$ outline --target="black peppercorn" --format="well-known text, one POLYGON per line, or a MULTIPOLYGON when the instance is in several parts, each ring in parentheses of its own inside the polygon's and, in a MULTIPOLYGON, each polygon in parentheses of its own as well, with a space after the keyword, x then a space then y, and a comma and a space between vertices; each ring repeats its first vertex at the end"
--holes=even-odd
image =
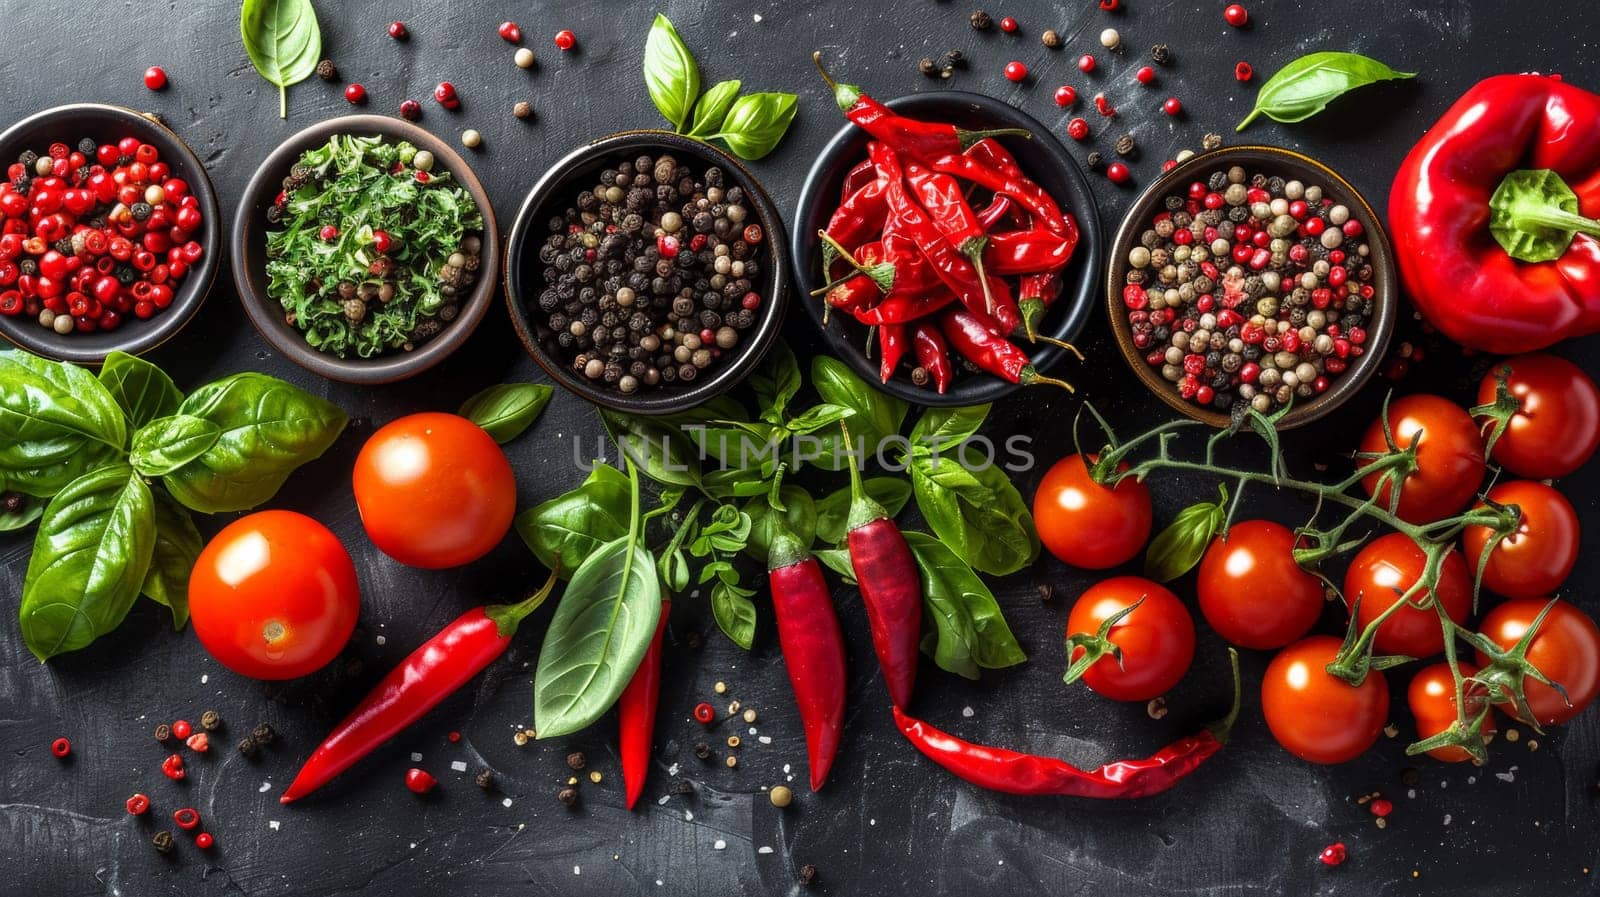
POLYGON ((569 768, 575 771, 581 770, 586 767, 586 756, 581 752, 570 752, 566 758, 566 763, 569 768))
POLYGON ((1157 64, 1162 65, 1166 65, 1170 63, 1172 55, 1169 46, 1165 44, 1156 44, 1151 49, 1151 58, 1157 64))
POLYGON ((686 779, 679 779, 674 782, 671 790, 673 794, 680 795, 690 795, 695 793, 695 787, 693 783, 686 779))
POLYGON ((163 830, 156 833, 152 838, 152 844, 157 851, 164 854, 168 853, 175 847, 175 839, 171 832, 166 830, 163 830))
POLYGON ((696 757, 703 761, 710 760, 712 756, 712 749, 704 742, 695 744, 693 751, 696 757))
POLYGON ((163 723, 155 727, 154 736, 157 741, 164 743, 170 740, 171 736, 171 730, 170 725, 163 723))
POLYGON ((322 80, 331 82, 338 77, 336 66, 330 59, 323 59, 316 65, 316 73, 322 80))
MULTIPOLYGON (((960 49, 948 49, 941 57, 941 68, 964 69, 968 68, 968 61, 960 49)), ((728 201, 732 203, 739 203, 743 198, 742 189, 735 187, 729 190, 727 196, 728 201)))
POLYGON ((250 735, 261 745, 269 745, 274 741, 276 734, 273 728, 267 723, 263 722, 254 727, 250 735))
POLYGON ((819 873, 817 867, 813 864, 806 864, 801 867, 798 876, 799 883, 803 886, 810 886, 817 878, 819 873))
POLYGON ((569 808, 575 807, 578 802, 578 791, 574 788, 569 786, 561 788, 558 792, 557 798, 563 805, 569 808))
POLYGON ((1135 138, 1130 134, 1125 134, 1117 139, 1114 146, 1115 152, 1120 156, 1129 157, 1135 153, 1137 148, 1135 138))
POLYGON ((1090 151, 1085 158, 1085 163, 1090 170, 1098 170, 1102 164, 1102 155, 1097 151, 1090 151))
POLYGON ((247 736, 238 743, 237 748, 238 752, 246 758, 252 760, 257 759, 260 755, 260 744, 255 738, 247 736))
POLYGON ((969 17, 969 24, 974 30, 985 31, 993 27, 993 19, 988 13, 980 9, 971 13, 969 17))
POLYGON ((202 713, 199 720, 202 728, 207 731, 215 731, 221 727, 222 723, 220 714, 213 710, 207 710, 202 713))
POLYGON ((495 775, 493 771, 489 769, 482 769, 476 776, 474 780, 476 785, 480 788, 486 791, 494 789, 495 783, 495 775))
POLYGON ((97 145, 93 138, 86 137, 81 139, 77 147, 79 152, 86 156, 95 156, 97 149, 97 145))
POLYGON ((1207 152, 1215 150, 1219 148, 1223 145, 1223 137, 1217 133, 1213 132, 1205 134, 1202 140, 1202 149, 1207 152))
POLYGON ((937 77, 940 71, 939 67, 931 58, 923 57, 918 64, 918 69, 924 76, 931 77, 937 77))

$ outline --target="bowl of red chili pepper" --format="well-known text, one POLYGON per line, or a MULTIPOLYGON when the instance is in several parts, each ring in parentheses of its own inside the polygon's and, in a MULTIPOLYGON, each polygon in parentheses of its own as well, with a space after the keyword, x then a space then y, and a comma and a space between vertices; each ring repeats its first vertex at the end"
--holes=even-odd
POLYGON ((803 187, 791 238, 798 282, 811 293, 804 305, 834 352, 886 392, 922 405, 964 405, 992 401, 1025 384, 1066 384, 1042 373, 1061 361, 1093 312, 1095 282, 1102 267, 1102 238, 1094 199, 1082 171, 1044 125, 1002 101, 956 90, 914 95, 879 104, 849 85, 834 85, 836 99, 851 121, 821 152, 803 187))
POLYGON ((120 106, 86 103, 46 109, 14 124, 0 135, 0 156, 6 171, 0 194, 0 336, 30 352, 59 360, 98 365, 113 351, 141 354, 157 347, 181 330, 205 299, 217 270, 220 227, 217 198, 203 165, 182 140, 155 118, 120 106))

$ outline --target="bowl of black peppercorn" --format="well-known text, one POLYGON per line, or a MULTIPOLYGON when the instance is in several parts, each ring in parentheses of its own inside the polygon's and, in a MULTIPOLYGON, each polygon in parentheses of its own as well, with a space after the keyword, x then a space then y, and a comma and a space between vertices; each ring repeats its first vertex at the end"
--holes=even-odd
POLYGON ((707 144, 666 131, 629 131, 599 138, 572 151, 541 176, 524 201, 506 241, 506 295, 512 322, 527 352, 557 383, 599 406, 636 414, 672 414, 694 407, 728 390, 748 376, 778 337, 786 297, 789 265, 781 218, 762 186, 735 158, 707 144))

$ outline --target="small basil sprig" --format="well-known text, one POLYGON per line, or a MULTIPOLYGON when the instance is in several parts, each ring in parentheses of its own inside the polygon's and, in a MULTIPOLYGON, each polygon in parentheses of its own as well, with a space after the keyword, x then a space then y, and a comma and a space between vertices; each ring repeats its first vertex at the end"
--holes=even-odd
POLYGON ((551 399, 553 390, 549 385, 528 383, 507 383, 492 386, 470 397, 461 407, 458 413, 484 429, 498 443, 504 445, 520 435, 537 420, 551 399))
POLYGON ((759 159, 770 153, 784 137, 798 109, 795 94, 770 92, 739 95, 740 80, 723 80, 701 94, 700 70, 694 56, 665 15, 657 14, 647 37, 643 59, 644 78, 651 101, 677 132, 705 141, 720 140, 736 155, 747 160, 759 159))
POLYGON ((321 55, 321 33, 315 10, 310 0, 244 0, 241 9, 240 27, 244 47, 253 65, 261 76, 280 89, 280 118, 287 118, 287 87, 304 80, 314 72, 321 55))
POLYGON ((1224 527, 1227 517, 1228 490, 1221 484, 1219 501, 1197 503, 1181 510, 1172 523, 1152 540, 1147 550, 1145 565, 1146 576, 1158 582, 1168 582, 1182 575, 1199 563, 1212 539, 1224 527))
POLYGON ((1254 109, 1235 129, 1242 132, 1257 116, 1265 115, 1277 121, 1289 123, 1302 121, 1320 112, 1333 100, 1354 89, 1381 81, 1413 78, 1415 73, 1397 71, 1372 58, 1351 52, 1325 51, 1305 55, 1284 66, 1261 86, 1254 109))

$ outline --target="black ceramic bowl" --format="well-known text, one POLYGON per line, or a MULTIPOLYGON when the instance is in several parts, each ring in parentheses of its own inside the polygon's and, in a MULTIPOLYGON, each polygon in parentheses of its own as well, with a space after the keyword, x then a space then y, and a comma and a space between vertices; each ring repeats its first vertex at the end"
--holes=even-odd
POLYGON ((7 166, 27 149, 43 154, 51 143, 59 141, 72 146, 85 136, 106 144, 130 135, 157 148, 173 177, 185 179, 203 214, 197 240, 204 248, 204 255, 176 287, 171 305, 146 321, 128 315, 116 330, 59 335, 30 316, 0 317, 0 336, 20 347, 46 357, 97 366, 113 350, 139 354, 150 351, 177 333, 195 314, 206 297, 216 273, 222 249, 220 215, 215 191, 200 160, 177 135, 154 118, 127 108, 103 104, 87 103, 55 107, 32 115, 0 133, 0 160, 7 166))
POLYGON ((506 251, 506 295, 512 322, 528 354, 558 383, 591 402, 612 409, 639 414, 672 414, 699 405, 740 383, 762 359, 778 335, 787 294, 789 263, 781 218, 764 189, 736 159, 714 147, 668 131, 644 130, 615 133, 578 147, 549 168, 529 192, 510 231, 506 251), (628 395, 589 380, 574 371, 565 351, 540 339, 535 329, 536 301, 543 284, 538 249, 547 235, 547 221, 572 205, 581 185, 592 185, 599 171, 618 160, 642 153, 670 152, 680 159, 692 158, 702 167, 717 166, 745 192, 757 222, 766 234, 759 248, 765 272, 756 286, 763 299, 755 323, 743 333, 740 343, 690 383, 663 384, 628 395))
POLYGON ((1113 332, 1125 360, 1145 386, 1175 410, 1192 419, 1220 428, 1230 425, 1230 415, 1189 402, 1145 360, 1145 351, 1135 346, 1121 295, 1130 252, 1168 195, 1184 192, 1189 181, 1205 180, 1211 172, 1239 165, 1249 172, 1300 180, 1307 185, 1321 185, 1326 196, 1349 207, 1353 217, 1362 223, 1370 249, 1374 295, 1363 354, 1354 360, 1324 393, 1295 404, 1276 426, 1281 430, 1307 425, 1332 411, 1360 390, 1382 363, 1394 327, 1398 297, 1392 246, 1378 214, 1352 185, 1324 164, 1295 151, 1269 146, 1237 146, 1193 156, 1155 180, 1136 201, 1119 228, 1111 249, 1105 300, 1113 332))
POLYGON ((233 277, 246 313, 263 338, 288 359, 313 372, 330 379, 359 384, 381 384, 409 378, 441 362, 466 342, 491 305, 499 280, 499 233, 490 199, 468 164, 449 144, 420 127, 400 119, 366 114, 333 118, 307 128, 285 140, 266 157, 249 182, 237 208, 231 239, 233 277), (266 269, 267 212, 281 188, 282 181, 302 153, 325 144, 331 135, 380 136, 390 141, 406 141, 435 155, 435 170, 446 170, 469 194, 483 215, 482 250, 477 278, 456 319, 412 351, 391 352, 368 360, 357 357, 340 358, 309 346, 302 332, 285 322, 282 304, 268 295, 266 269))
MULTIPOLYGON (((971 130, 1020 128, 1032 132, 1032 138, 1004 137, 999 140, 1015 156, 1024 173, 1041 185, 1077 221, 1080 241, 1062 277, 1062 293, 1043 317, 1039 330, 1042 335, 1069 342, 1076 338, 1092 315, 1098 279, 1104 267, 1104 242, 1095 201, 1081 169, 1047 127, 1014 107, 994 98, 961 91, 940 91, 902 97, 888 102, 890 107, 907 116, 933 121, 946 121, 971 130)), ((832 351, 866 380, 886 392, 916 404, 954 406, 991 402, 1019 388, 995 376, 958 369, 954 382, 943 396, 930 387, 917 387, 902 375, 880 384, 877 360, 864 356, 868 330, 846 314, 832 313, 823 324, 824 299, 807 295, 822 284, 820 231, 839 204, 842 183, 849 169, 865 158, 869 134, 849 123, 834 136, 816 160, 801 190, 791 239, 798 295, 832 351)), ((1025 347, 1041 372, 1048 372, 1067 353, 1058 347, 1040 343, 1025 347)))

